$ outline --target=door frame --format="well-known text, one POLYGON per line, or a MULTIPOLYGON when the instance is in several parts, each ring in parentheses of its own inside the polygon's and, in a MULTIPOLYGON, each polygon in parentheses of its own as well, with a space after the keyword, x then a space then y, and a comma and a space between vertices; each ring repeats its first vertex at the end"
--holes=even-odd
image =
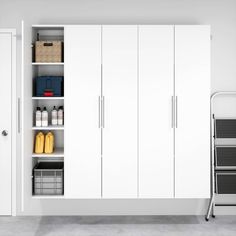
POLYGON ((0 34, 10 34, 12 39, 11 43, 12 55, 11 72, 12 76, 11 77, 11 125, 12 129, 11 134, 11 181, 11 214, 12 216, 16 216, 16 164, 17 142, 16 143, 17 134, 16 136, 17 130, 17 114, 19 110, 19 107, 17 110, 17 101, 16 97, 17 93, 16 78, 16 29, 10 28, 0 28, 0 34))

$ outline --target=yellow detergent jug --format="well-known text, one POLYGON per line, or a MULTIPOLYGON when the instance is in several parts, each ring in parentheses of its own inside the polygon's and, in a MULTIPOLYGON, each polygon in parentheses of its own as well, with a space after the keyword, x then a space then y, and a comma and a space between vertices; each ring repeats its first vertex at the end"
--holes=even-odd
POLYGON ((41 132, 40 132, 36 135, 35 140, 35 153, 39 154, 43 153, 44 149, 44 138, 45 138, 43 133, 41 132))
POLYGON ((45 147, 44 151, 46 154, 50 154, 53 153, 54 147, 54 136, 52 132, 48 132, 45 137, 45 147))

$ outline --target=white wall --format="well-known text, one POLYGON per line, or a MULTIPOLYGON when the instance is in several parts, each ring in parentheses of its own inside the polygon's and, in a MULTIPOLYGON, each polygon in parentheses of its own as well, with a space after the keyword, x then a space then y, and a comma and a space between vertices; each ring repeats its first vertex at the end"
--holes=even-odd
MULTIPOLYGON (((91 24, 207 24, 211 25, 213 38, 212 43, 212 92, 223 90, 236 90, 236 0, 63 0, 0 0, 0 27, 10 27, 17 28, 17 34, 20 34, 21 20, 23 19, 29 24, 46 24, 53 23, 58 24, 75 23, 82 24, 86 23, 91 24)), ((63 214, 132 214, 136 213, 147 214, 201 214, 205 213, 207 201, 187 200, 156 200, 110 201, 106 200, 98 201, 67 201, 63 200, 53 201, 45 201, 34 200, 28 203, 25 214, 53 214, 53 212, 63 214)), ((18 37, 18 83, 20 79, 20 37, 18 37)), ((20 179, 20 170, 18 167, 18 181, 20 179)), ((19 207, 18 214, 23 214, 19 207)), ((20 160, 20 155, 18 158, 18 165, 20 160)), ((223 211, 223 213, 229 213, 229 211, 223 211)))

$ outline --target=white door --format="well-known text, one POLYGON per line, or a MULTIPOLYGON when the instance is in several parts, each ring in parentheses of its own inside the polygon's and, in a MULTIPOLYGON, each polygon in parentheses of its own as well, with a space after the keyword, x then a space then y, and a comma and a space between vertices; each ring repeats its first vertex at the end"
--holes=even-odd
POLYGON ((208 198, 210 195, 210 28, 207 26, 202 26, 175 26, 175 78, 176 112, 175 150, 175 194, 177 198, 208 198))
POLYGON ((104 123, 103 134, 102 166, 103 174, 102 190, 104 198, 132 198, 137 197, 137 177, 138 173, 137 158, 137 67, 137 26, 112 25, 110 26, 103 26, 102 31, 102 54, 103 74, 102 78, 103 90, 104 123))
POLYGON ((12 104, 11 97, 12 75, 12 33, 4 33, 0 31, 0 78, 1 84, 0 88, 1 110, 4 111, 4 115, 1 115, 0 122, 0 187, 1 191, 0 198, 0 215, 11 215, 11 197, 12 195, 11 190, 12 186, 11 171, 12 156, 11 151, 11 124, 12 104))
POLYGON ((95 26, 82 25, 80 26, 65 26, 65 69, 64 74, 65 114, 65 156, 64 160, 65 170, 65 196, 69 198, 101 198, 101 130, 99 126, 99 98, 101 94, 101 26, 95 26))
POLYGON ((174 26, 139 26, 139 197, 144 198, 170 198, 174 196, 174 142, 173 137, 174 131, 173 108, 173 92, 174 78, 173 74, 174 56, 174 26))

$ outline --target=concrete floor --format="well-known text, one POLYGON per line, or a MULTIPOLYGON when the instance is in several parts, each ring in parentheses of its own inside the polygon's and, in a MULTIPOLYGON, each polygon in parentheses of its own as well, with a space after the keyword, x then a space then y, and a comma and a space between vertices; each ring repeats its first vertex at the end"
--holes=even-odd
POLYGON ((214 219, 212 219, 208 222, 205 221, 203 216, 124 216, 46 216, 40 217, 35 216, 31 217, 0 217, 0 236, 62 236, 113 236, 117 235, 122 236, 156 236, 160 235, 177 236, 185 236, 205 235, 209 236, 213 235, 226 236, 236 235, 236 216, 218 216, 214 219))

